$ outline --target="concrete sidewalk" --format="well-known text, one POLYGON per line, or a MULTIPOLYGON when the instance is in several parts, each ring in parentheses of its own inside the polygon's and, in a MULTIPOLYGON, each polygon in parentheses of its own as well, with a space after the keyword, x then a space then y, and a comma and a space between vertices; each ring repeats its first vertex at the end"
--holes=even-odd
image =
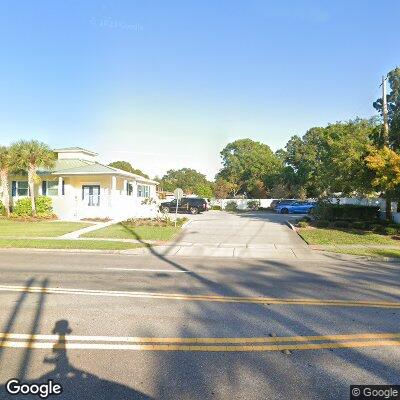
POLYGON ((109 221, 100 223, 96 223, 87 227, 71 232, 70 232, 58 237, 60 239, 76 239, 80 237, 81 235, 98 230, 117 223, 121 222, 121 220, 111 220, 109 221))
POLYGON ((276 260, 277 259, 287 260, 291 259, 306 260, 324 260, 328 256, 320 252, 310 250, 307 245, 301 246, 282 245, 252 246, 229 245, 225 244, 221 245, 202 245, 184 242, 177 244, 153 246, 149 245, 143 248, 128 250, 124 251, 125 254, 148 255, 153 255, 160 258, 173 256, 182 257, 196 257, 200 258, 211 257, 223 258, 276 260))

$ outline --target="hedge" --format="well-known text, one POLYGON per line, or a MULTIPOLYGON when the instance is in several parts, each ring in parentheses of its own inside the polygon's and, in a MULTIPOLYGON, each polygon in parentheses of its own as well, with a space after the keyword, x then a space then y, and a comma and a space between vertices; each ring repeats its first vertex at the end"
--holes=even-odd
POLYGON ((339 228, 349 228, 350 222, 346 220, 338 220, 331 223, 332 227, 339 228))
MULTIPOLYGON (((39 196, 35 198, 36 214, 39 217, 48 217, 53 214, 52 201, 51 197, 43 196, 39 196)), ((32 214, 31 199, 27 196, 16 201, 14 205, 12 210, 14 215, 24 217, 33 215, 32 214)))
POLYGON ((341 205, 326 203, 319 203, 317 207, 312 210, 312 214, 319 220, 336 221, 360 221, 364 220, 370 221, 377 220, 379 216, 379 207, 373 206, 349 205, 341 205))
POLYGON ((251 210, 258 210, 260 206, 261 205, 259 200, 251 200, 247 201, 247 208, 251 210))
POLYGON ((237 211, 238 208, 236 202, 234 201, 230 201, 226 204, 225 209, 227 211, 237 211))

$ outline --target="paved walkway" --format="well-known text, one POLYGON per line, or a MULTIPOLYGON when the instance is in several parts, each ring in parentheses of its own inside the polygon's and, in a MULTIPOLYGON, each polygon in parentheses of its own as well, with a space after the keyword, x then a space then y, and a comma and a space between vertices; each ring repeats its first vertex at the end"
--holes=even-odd
POLYGON ((122 220, 110 220, 110 221, 99 223, 94 224, 84 228, 71 232, 70 232, 58 237, 58 239, 78 239, 81 235, 94 231, 98 230, 117 223, 121 221, 122 220))

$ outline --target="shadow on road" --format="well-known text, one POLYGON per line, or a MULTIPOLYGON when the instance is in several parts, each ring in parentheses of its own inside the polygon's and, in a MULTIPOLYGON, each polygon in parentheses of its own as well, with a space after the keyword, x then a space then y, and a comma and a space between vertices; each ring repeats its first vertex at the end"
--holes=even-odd
MULTIPOLYGON (((162 398, 166 394, 197 399, 208 399, 237 396, 243 398, 250 393, 268 393, 270 398, 293 398, 295 391, 291 384, 286 385, 282 382, 296 382, 296 390, 301 390, 302 395, 297 398, 307 398, 307 392, 316 398, 341 398, 348 395, 348 386, 352 381, 345 371, 354 368, 364 377, 369 377, 370 381, 391 383, 400 372, 399 367, 389 366, 379 357, 380 351, 372 352, 354 348, 343 350, 320 350, 306 353, 296 352, 289 356, 278 353, 193 353, 167 352, 158 365, 157 378, 158 397, 162 398), (332 369, 332 365, 340 367, 341 373, 332 369), (285 375, 289 369, 295 375, 289 376, 285 375), (327 394, 327 387, 334 388, 327 394), (205 364, 213 367, 203 368, 205 364), (219 390, 225 386, 225 392, 219 390)), ((241 276, 234 285, 213 281, 186 267, 183 260, 170 259, 167 255, 157 251, 157 247, 144 243, 138 234, 136 239, 141 241, 155 257, 180 270, 192 272, 185 278, 202 283, 203 293, 211 294, 215 293, 231 296, 259 296, 285 298, 362 298, 366 296, 370 299, 392 298, 398 300, 379 285, 388 284, 398 287, 399 275, 397 268, 383 269, 373 265, 353 262, 326 265, 326 271, 315 271, 311 268, 297 268, 283 261, 269 260, 247 261, 245 270, 242 274, 233 267, 224 269, 223 273, 227 280, 233 276, 241 276), (356 285, 346 292, 338 279, 344 279, 356 285), (370 279, 377 283, 376 288, 369 285, 370 279)), ((264 304, 238 305, 232 304, 228 306, 210 302, 197 302, 182 308, 182 321, 193 321, 193 325, 183 323, 175 337, 198 337, 219 337, 223 336, 242 337, 254 336, 253 332, 262 332, 263 337, 278 331, 282 336, 299 335, 322 335, 330 333, 385 332, 389 312, 398 316, 398 312, 378 311, 364 308, 306 307, 271 306, 264 304), (337 321, 349 321, 349 328, 337 321), (300 311, 301 319, 296 314, 295 309, 300 311), (336 324, 343 331, 337 332, 336 324)), ((206 261, 200 260, 197 267, 203 266, 206 261)), ((153 335, 149 329, 148 336, 153 335)))
MULTIPOLYGON (((132 388, 138 385, 135 375, 139 368, 146 368, 154 398, 188 398, 192 399, 239 398, 264 398, 272 399, 309 398, 328 399, 348 397, 349 385, 354 377, 348 372, 357 371, 357 383, 393 383, 400 374, 399 365, 385 363, 382 348, 366 350, 359 349, 321 350, 305 352, 296 351, 289 355, 276 352, 247 353, 243 352, 223 353, 180 352, 130 353, 126 373, 132 375, 130 387, 101 378, 93 373, 75 367, 69 360, 65 338, 73 331, 68 320, 58 320, 51 332, 59 336, 51 355, 44 358, 44 364, 54 366, 53 370, 30 382, 39 383, 52 379, 64 387, 63 399, 149 399, 146 395, 132 388)), ((351 298, 398 301, 399 267, 360 262, 335 262, 314 268, 316 264, 298 266, 288 262, 269 260, 236 261, 220 270, 204 258, 188 263, 183 259, 172 259, 136 236, 156 258, 170 266, 190 273, 171 279, 169 289, 185 293, 193 293, 193 287, 205 294, 218 294, 232 296, 258 296, 288 298, 307 298, 311 297, 344 299, 351 298), (214 280, 201 274, 205 267, 213 271, 214 280), (185 285, 179 285, 182 280, 187 280, 185 285)), ((386 332, 391 318, 393 332, 399 325, 399 311, 362 308, 279 306, 260 304, 223 304, 212 302, 179 303, 176 314, 161 315, 151 314, 151 320, 159 319, 167 324, 176 324, 175 337, 244 337, 267 336, 272 332, 280 336, 299 335, 320 335, 335 333, 386 332)), ((39 294, 37 305, 30 328, 32 335, 37 332, 44 314, 47 280, 40 282, 43 289, 39 294)), ((12 334, 23 304, 29 300, 27 293, 22 291, 2 331, 12 334)), ((132 328, 132 336, 137 336, 138 325, 142 335, 149 337, 160 336, 160 332, 145 320, 134 323, 127 320, 132 328)), ((25 349, 19 376, 27 378, 33 349, 25 349)), ((123 279, 123 285, 136 285, 135 278, 119 275, 109 279, 123 279)), ((108 359, 99 351, 96 356, 101 363, 108 359)), ((6 396, 3 386, 0 390, 0 398, 19 398, 6 396)), ((31 278, 25 285, 28 290, 35 283, 31 278)), ((0 364, 5 349, 0 347, 0 364)), ((133 258, 127 258, 128 265, 133 258)))
MULTIPOLYGON (((7 379, 18 378, 20 382, 31 384, 42 384, 52 380, 62 386, 63 390, 61 395, 56 396, 57 399, 78 400, 98 400, 137 400, 150 400, 150 397, 127 386, 101 378, 86 371, 76 368, 69 362, 66 344, 66 336, 72 333, 68 320, 58 320, 51 333, 58 335, 58 339, 52 348, 53 356, 44 358, 43 363, 55 365, 53 370, 33 380, 27 379, 31 365, 31 358, 35 350, 29 345, 35 342, 35 336, 38 332, 40 321, 44 313, 44 307, 48 280, 44 279, 41 284, 41 289, 39 293, 39 298, 30 327, 30 336, 26 341, 28 346, 23 349, 23 354, 19 363, 19 370, 17 375, 7 379)), ((29 279, 25 285, 25 289, 19 297, 9 318, 2 331, 3 335, 0 342, 0 358, 6 349, 7 341, 15 341, 8 336, 13 333, 13 328, 21 311, 24 302, 28 302, 29 290, 35 283, 35 279, 29 279)), ((4 381, 0 388, 0 399, 39 399, 38 395, 29 396, 25 394, 17 395, 8 393, 4 381)), ((9 367, 0 360, 0 368, 4 371, 9 367)), ((8 348, 7 351, 14 352, 19 351, 14 348, 8 348)))

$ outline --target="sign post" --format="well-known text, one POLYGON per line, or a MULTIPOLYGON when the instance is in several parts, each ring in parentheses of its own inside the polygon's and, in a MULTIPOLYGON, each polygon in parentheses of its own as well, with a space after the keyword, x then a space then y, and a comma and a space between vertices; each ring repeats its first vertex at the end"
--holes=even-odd
POLYGON ((176 200, 176 204, 175 219, 175 226, 176 228, 177 220, 177 216, 179 200, 183 197, 183 190, 180 188, 178 188, 174 190, 174 196, 176 200))

